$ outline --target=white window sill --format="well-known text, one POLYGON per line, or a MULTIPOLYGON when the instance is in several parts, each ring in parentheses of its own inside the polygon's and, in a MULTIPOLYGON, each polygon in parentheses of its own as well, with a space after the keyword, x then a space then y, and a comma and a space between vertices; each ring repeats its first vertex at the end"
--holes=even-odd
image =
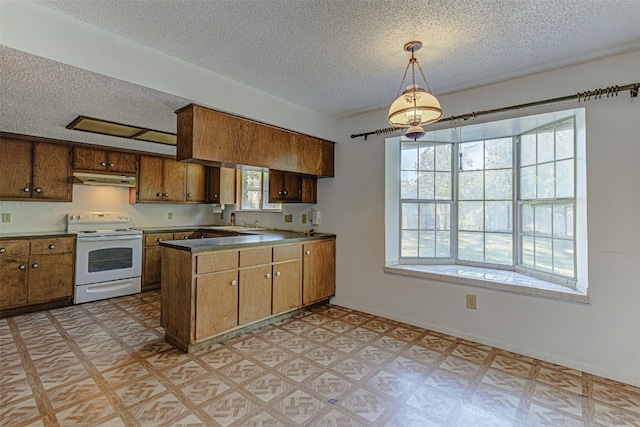
POLYGON ((589 304, 589 298, 586 293, 560 285, 511 271, 456 265, 419 265, 389 264, 384 267, 384 272, 394 274, 470 286, 536 296, 553 299, 589 304))

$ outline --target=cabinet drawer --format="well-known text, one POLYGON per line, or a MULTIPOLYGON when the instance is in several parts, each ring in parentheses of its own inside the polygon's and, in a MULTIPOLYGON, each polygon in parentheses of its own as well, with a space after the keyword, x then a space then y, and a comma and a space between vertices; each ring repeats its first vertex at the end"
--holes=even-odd
POLYGON ((13 258, 17 256, 27 256, 29 253, 29 240, 15 240, 11 241, 7 240, 8 241, 0 241, 0 259, 6 259, 13 258))
POLYGON ((212 253, 210 254, 200 255, 196 257, 196 274, 205 274, 228 270, 235 269, 238 267, 238 251, 233 251, 231 252, 212 253))
POLYGON ((74 238, 53 238, 51 239, 43 239, 31 240, 31 255, 57 254, 73 252, 74 238))
POLYGON ((272 263, 272 247, 264 247, 266 248, 261 248, 244 250, 240 251, 240 267, 245 267, 272 263))
POLYGON ((296 244, 294 245, 277 246, 273 248, 273 262, 280 262, 290 260, 300 259, 302 251, 301 245, 296 244))
POLYGON ((201 234, 197 231, 188 231, 186 232, 182 232, 174 233, 173 236, 173 240, 177 240, 194 239, 199 238, 199 234, 201 234))
POLYGON ((144 236, 144 246, 158 246, 160 241, 169 241, 173 240, 173 233, 156 233, 152 234, 148 234, 144 236))

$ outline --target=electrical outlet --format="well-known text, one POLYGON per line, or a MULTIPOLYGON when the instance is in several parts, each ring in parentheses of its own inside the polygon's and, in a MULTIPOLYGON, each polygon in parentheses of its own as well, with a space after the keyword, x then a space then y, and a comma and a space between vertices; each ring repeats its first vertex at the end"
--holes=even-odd
POLYGON ((11 222, 11 213, 2 213, 2 222, 5 223, 11 222))
POLYGON ((301 217, 301 222, 302 224, 306 224, 307 220, 307 214, 302 214, 301 217))
POLYGON ((477 309, 476 300, 476 295, 466 294, 466 308, 469 309, 477 309))
POLYGON ((285 214, 284 217, 284 221, 290 223, 293 221, 293 215, 291 214, 285 214))
POLYGON ((168 215, 167 216, 169 220, 172 220, 173 218, 173 214, 172 212, 168 212, 168 215))

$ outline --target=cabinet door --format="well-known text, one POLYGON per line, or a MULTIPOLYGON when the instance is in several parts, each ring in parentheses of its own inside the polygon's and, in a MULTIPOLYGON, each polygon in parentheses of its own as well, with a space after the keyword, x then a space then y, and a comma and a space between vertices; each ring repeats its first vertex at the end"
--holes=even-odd
POLYGON ((73 297, 73 277, 74 257, 72 253, 60 255, 51 255, 33 256, 29 257, 29 266, 28 302, 42 302, 67 297, 73 297))
POLYGON ((183 232, 173 233, 173 240, 179 240, 196 239, 200 238, 200 232, 198 231, 186 231, 188 232, 183 232))
POLYGON ((29 253, 29 240, 6 240, 4 241, 0 241, 0 259, 13 259, 17 257, 24 258, 28 257, 29 253))
POLYGON ((31 198, 32 190, 32 184, 33 146, 32 142, 1 137, 0 138, 0 199, 27 199, 31 198))
POLYGON ((196 301, 195 338, 200 339, 205 338, 238 326, 238 274, 237 270, 228 271, 201 276, 196 278, 196 301))
POLYGON ((335 294, 335 240, 323 240, 303 244, 303 303, 307 304, 326 299, 335 294))
POLYGON ((141 155, 139 161, 138 197, 138 201, 162 201, 163 179, 162 166, 163 168, 163 158, 159 157, 141 155))
POLYGON ((265 266, 261 266, 244 269, 239 271, 239 307, 238 324, 241 325, 269 316, 271 312, 272 283, 271 274, 272 270, 270 264, 265 266))
POLYGON ((294 260, 273 265, 273 295, 272 310, 273 314, 279 313, 287 310, 301 307, 302 303, 302 286, 300 270, 300 260, 294 260))
POLYGON ((209 203, 224 204, 232 204, 236 203, 236 170, 231 168, 209 167, 208 176, 209 174, 209 184, 208 193, 209 203))
POLYGON ((189 202, 206 203, 206 167, 198 164, 186 164, 186 201, 189 202))
POLYGON ((0 308, 15 306, 27 303, 27 292, 28 274, 29 270, 28 265, 28 257, 21 259, 0 260, 0 291, 0 308))
POLYGON ((107 151, 99 149, 84 147, 75 147, 73 150, 73 168, 78 170, 107 171, 107 151))
POLYGON ((71 160, 71 146, 37 142, 34 144, 33 191, 33 199, 50 200, 71 201, 72 187, 71 160))
POLYGON ((162 251, 162 247, 158 246, 153 247, 146 247, 144 253, 143 283, 146 285, 153 284, 160 282, 162 270, 161 271, 162 251))
POLYGON ((136 175, 137 171, 137 167, 138 159, 136 154, 132 153, 119 152, 115 151, 109 151, 108 154, 107 167, 108 165, 108 171, 120 173, 130 175, 136 175))
POLYGON ((44 255, 68 253, 74 252, 73 251, 75 240, 74 238, 44 238, 40 239, 31 240, 30 249, 31 255, 44 255))
POLYGON ((172 159, 164 159, 163 166, 163 201, 181 202, 185 202, 185 183, 186 177, 185 168, 185 164, 176 161, 172 159))

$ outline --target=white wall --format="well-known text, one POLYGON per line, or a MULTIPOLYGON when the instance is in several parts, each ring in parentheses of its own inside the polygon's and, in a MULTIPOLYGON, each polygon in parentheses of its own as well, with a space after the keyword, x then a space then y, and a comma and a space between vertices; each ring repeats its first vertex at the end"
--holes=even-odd
MULTIPOLYGON (((319 202, 323 207, 324 227, 337 234, 337 292, 334 303, 433 329, 640 386, 640 138, 637 133, 640 114, 640 97, 630 101, 629 91, 615 98, 586 102, 586 106, 589 281, 590 304, 569 303, 510 293, 383 274, 385 254, 384 225, 384 137, 369 137, 368 141, 349 138, 351 134, 387 127, 385 111, 378 111, 342 120, 336 148, 336 177, 319 184, 319 202), (465 309, 465 293, 477 294, 478 310, 465 309)), ((551 98, 619 84, 640 82, 640 50, 629 54, 621 55, 440 97, 445 116, 449 116, 551 98)), ((563 107, 525 111, 521 115, 558 109, 563 107)), ((505 114, 493 116, 487 120, 503 119, 505 114)))

